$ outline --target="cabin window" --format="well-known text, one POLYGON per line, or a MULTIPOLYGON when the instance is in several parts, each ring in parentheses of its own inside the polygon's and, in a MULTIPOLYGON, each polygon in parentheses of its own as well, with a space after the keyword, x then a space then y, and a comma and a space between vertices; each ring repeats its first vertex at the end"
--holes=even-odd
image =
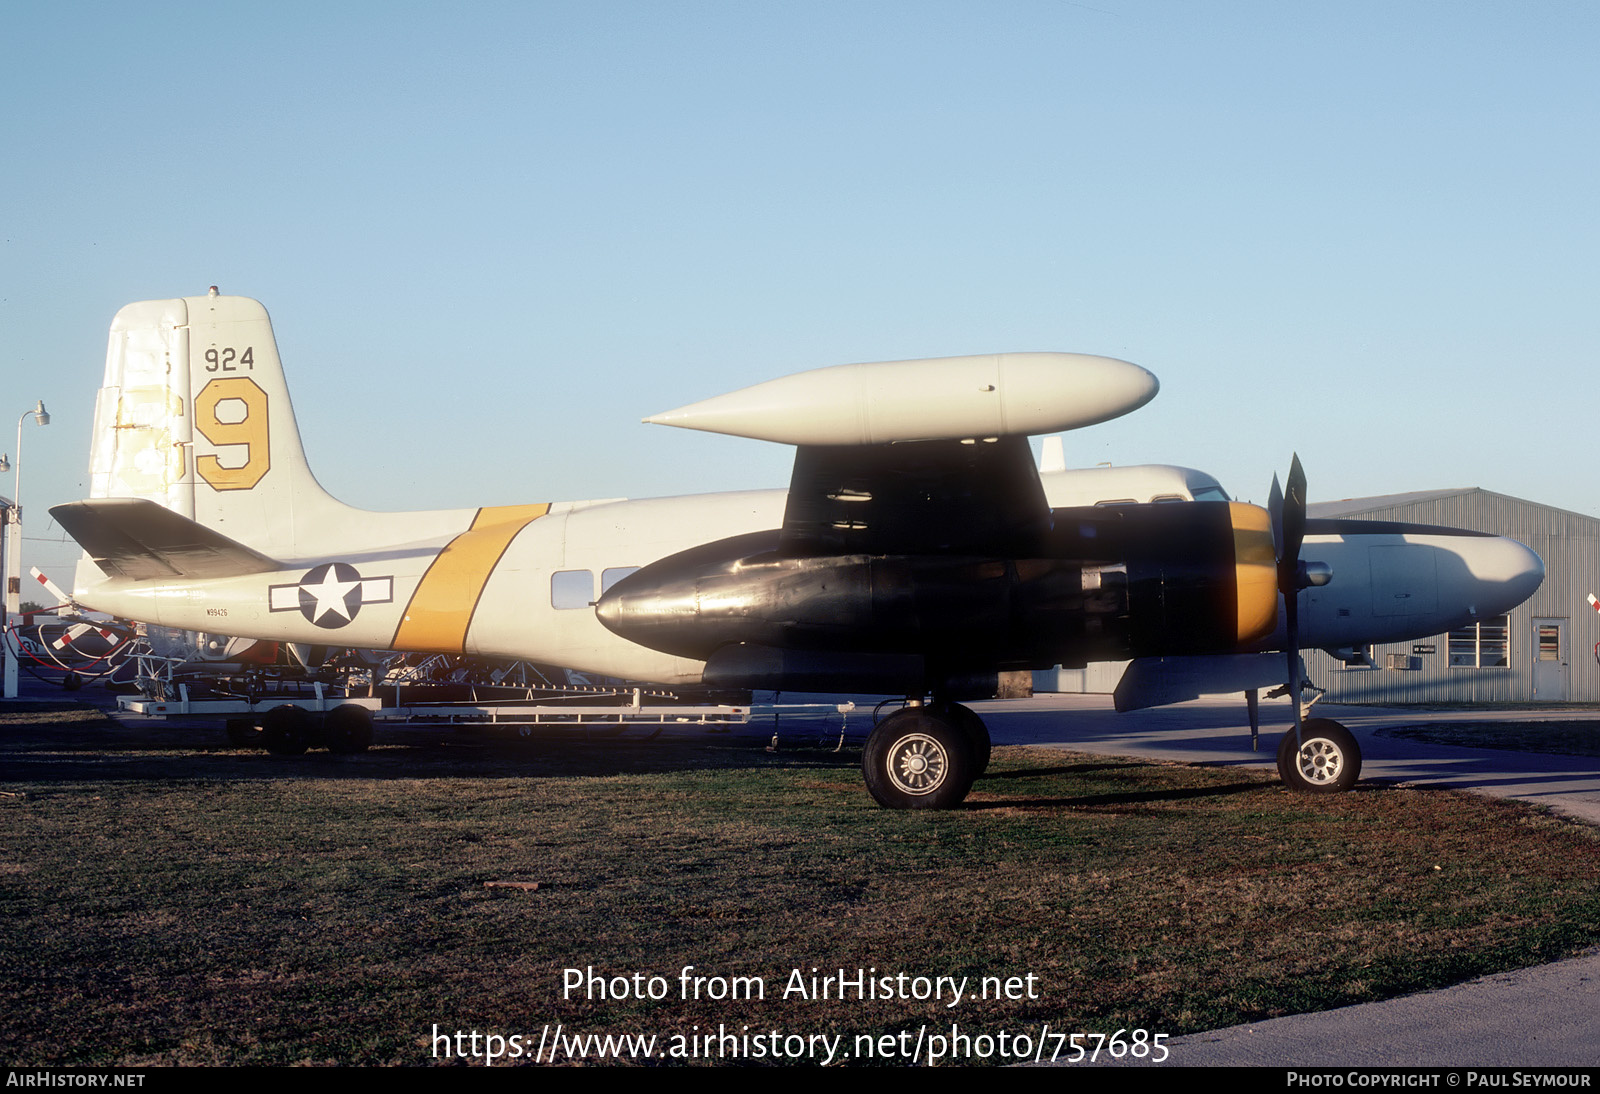
POLYGON ((1449 665, 1453 668, 1480 668, 1507 667, 1509 663, 1509 615, 1499 615, 1469 626, 1453 630, 1448 635, 1449 665))
POLYGON ((566 610, 590 607, 594 601, 594 577, 591 571, 586 570, 554 571, 551 580, 551 602, 553 609, 566 610))
POLYGON ((616 567, 608 568, 602 571, 600 590, 602 594, 608 591, 611 587, 624 578, 636 572, 641 567, 633 566, 627 567, 616 567))

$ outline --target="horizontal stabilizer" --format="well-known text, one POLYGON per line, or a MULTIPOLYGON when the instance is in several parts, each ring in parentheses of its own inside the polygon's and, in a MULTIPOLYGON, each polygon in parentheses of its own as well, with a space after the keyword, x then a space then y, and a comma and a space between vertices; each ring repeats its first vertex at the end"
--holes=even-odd
POLYGON ((97 498, 57 506, 49 510, 65 531, 77 541, 101 569, 110 576, 136 580, 152 578, 215 578, 280 570, 280 563, 150 500, 137 498, 97 498))

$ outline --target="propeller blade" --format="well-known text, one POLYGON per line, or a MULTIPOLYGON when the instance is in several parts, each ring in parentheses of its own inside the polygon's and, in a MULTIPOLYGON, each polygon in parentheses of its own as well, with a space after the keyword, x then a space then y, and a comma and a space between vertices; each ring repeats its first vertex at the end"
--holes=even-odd
POLYGON ((1284 496, 1276 472, 1274 472, 1268 503, 1268 507, 1273 537, 1275 559, 1281 560, 1283 556, 1284 531, 1283 524, 1284 496))
POLYGON ((1300 547, 1304 538, 1307 506, 1307 479, 1297 454, 1293 457, 1285 490, 1285 556, 1298 560, 1300 547))
POLYGON ((1283 538, 1278 559, 1279 589, 1287 596, 1297 592, 1301 586, 1299 579, 1299 557, 1305 534, 1306 516, 1306 477, 1297 455, 1292 460, 1284 496, 1282 522, 1283 538))
POLYGON ((1281 490, 1275 474, 1269 501, 1278 564, 1278 586, 1284 598, 1288 692, 1294 706, 1295 733, 1298 748, 1302 726, 1301 711, 1301 681, 1298 621, 1298 600, 1302 584, 1299 557, 1305 534, 1307 500, 1307 480, 1297 454, 1292 459, 1285 489, 1281 490))

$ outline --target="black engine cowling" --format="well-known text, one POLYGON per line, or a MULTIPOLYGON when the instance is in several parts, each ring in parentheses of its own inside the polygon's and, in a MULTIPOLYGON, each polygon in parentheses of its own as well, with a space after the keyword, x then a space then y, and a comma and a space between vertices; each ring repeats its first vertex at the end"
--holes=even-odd
POLYGON ((969 554, 787 555, 778 530, 718 540, 659 560, 617 583, 598 601, 598 617, 614 633, 652 649, 711 663, 706 677, 720 685, 805 690, 915 691, 964 674, 1138 657, 1227 651, 1276 618, 1276 593, 1267 614, 1258 585, 1272 582, 1272 542, 1257 509, 1222 502, 1061 509, 1029 558, 984 557, 969 554), (905 686, 921 673, 921 685, 905 686))

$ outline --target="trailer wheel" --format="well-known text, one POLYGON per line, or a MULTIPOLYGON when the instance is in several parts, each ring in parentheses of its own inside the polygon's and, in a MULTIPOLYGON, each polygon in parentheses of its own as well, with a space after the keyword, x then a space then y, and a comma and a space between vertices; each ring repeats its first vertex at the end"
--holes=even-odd
POLYGON ((350 754, 365 751, 373 742, 374 734, 372 713, 359 704, 347 703, 337 707, 326 715, 325 726, 325 736, 329 749, 335 753, 350 754))
POLYGON ((301 755, 307 750, 310 740, 312 724, 311 715, 301 708, 288 703, 268 711, 263 718, 262 732, 264 745, 269 753, 282 756, 301 755))
POLYGON ((231 718, 226 721, 226 731, 229 741, 235 746, 248 748, 261 747, 263 743, 263 731, 251 719, 231 718))

